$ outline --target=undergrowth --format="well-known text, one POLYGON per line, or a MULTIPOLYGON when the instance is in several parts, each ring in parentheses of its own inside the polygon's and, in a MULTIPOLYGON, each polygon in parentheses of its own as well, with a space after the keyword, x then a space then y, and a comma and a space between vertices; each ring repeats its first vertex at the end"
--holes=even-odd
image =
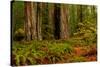
POLYGON ((86 52, 82 54, 83 55, 77 56, 74 49, 76 45, 69 41, 56 41, 58 40, 52 41, 45 40, 43 41, 32 41, 28 42, 20 41, 14 41, 12 44, 12 64, 13 66, 28 65, 44 64, 50 64, 59 63, 74 62, 79 62, 86 61, 85 55, 86 56, 88 56, 88 54, 92 55, 90 54, 96 54, 96 50, 96 46, 93 44, 94 46, 91 50, 92 45, 87 45, 89 46, 85 45, 77 45, 83 48, 81 50, 79 47, 80 52, 86 52), (93 49, 95 50, 95 52, 93 52, 92 50, 93 49), (90 52, 92 51, 92 53, 90 52))

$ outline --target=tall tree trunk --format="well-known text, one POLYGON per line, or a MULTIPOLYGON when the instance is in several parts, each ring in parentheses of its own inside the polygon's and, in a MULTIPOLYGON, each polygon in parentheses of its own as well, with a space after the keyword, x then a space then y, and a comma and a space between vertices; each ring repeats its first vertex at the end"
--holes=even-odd
POLYGON ((82 5, 79 5, 78 8, 78 14, 77 12, 78 16, 79 20, 77 21, 82 22, 83 22, 83 16, 82 9, 82 5))
POLYGON ((48 14, 48 20, 49 24, 50 32, 49 32, 51 36, 49 37, 54 38, 54 4, 48 4, 48 12, 49 16, 48 14))
POLYGON ((36 21, 37 15, 37 11, 36 13, 37 7, 37 3, 29 2, 25 2, 24 6, 25 4, 25 28, 26 40, 30 41, 31 40, 35 40, 39 37, 37 37, 37 34, 38 30, 37 32, 36 27, 37 19, 36 21))
POLYGON ((69 21, 67 22, 71 22, 69 24, 70 32, 69 30, 70 36, 73 36, 73 32, 74 34, 77 30, 77 22, 78 24, 77 18, 78 20, 77 13, 77 6, 73 5, 68 5, 67 4, 68 8, 69 13, 68 11, 69 17, 69 21))
POLYGON ((42 3, 37 3, 37 26, 36 24, 37 28, 37 38, 38 40, 42 40, 41 31, 42 18, 42 3))
POLYGON ((61 10, 60 23, 60 38, 63 39, 68 39, 69 37, 68 24, 68 10, 66 6, 67 5, 62 5, 60 6, 61 10))
POLYGON ((32 15, 31 13, 32 17, 31 19, 32 19, 31 27, 32 39, 33 41, 35 39, 36 41, 37 37, 36 24, 37 20, 36 22, 37 15, 36 17, 37 13, 36 15, 37 3, 32 3, 31 1, 31 11, 32 15))
POLYGON ((31 27, 31 18, 30 20, 31 16, 31 12, 30 14, 31 9, 31 5, 30 2, 26 2, 24 3, 25 7, 25 30, 26 40, 29 40, 27 41, 31 40, 31 29, 30 31, 31 27))
POLYGON ((54 30, 55 34, 54 32, 55 39, 59 39, 60 37, 60 4, 55 4, 54 7, 54 20, 55 28, 54 30))

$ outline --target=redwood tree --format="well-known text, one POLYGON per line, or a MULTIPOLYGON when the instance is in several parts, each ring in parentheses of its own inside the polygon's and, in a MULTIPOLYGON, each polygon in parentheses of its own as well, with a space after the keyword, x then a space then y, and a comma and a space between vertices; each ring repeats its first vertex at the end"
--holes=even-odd
POLYGON ((26 2, 25 2, 24 6, 25 4, 25 14, 24 12, 25 16, 25 30, 26 40, 29 40, 27 41, 32 40, 37 40, 35 39, 41 40, 42 39, 41 34, 41 27, 42 19, 41 18, 42 14, 41 16, 41 11, 42 7, 41 9, 42 3, 40 5, 40 3, 26 2))
POLYGON ((61 10, 60 15, 61 13, 60 20, 60 38, 63 39, 68 39, 69 37, 68 22, 68 9, 66 5, 64 4, 63 3, 60 7, 61 10))
POLYGON ((25 30, 26 40, 29 40, 27 41, 31 40, 31 25, 32 21, 31 16, 32 18, 31 8, 32 8, 31 6, 31 2, 26 2, 24 3, 25 7, 25 30))

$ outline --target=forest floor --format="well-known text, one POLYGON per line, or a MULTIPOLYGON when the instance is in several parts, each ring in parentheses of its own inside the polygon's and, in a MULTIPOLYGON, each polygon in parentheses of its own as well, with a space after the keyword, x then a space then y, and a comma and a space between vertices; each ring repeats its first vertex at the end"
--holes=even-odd
POLYGON ((30 65, 45 64, 50 64, 65 63, 79 62, 83 62, 96 61, 97 59, 97 49, 96 44, 86 45, 80 45, 72 44, 66 41, 33 41, 29 42, 13 42, 12 47, 12 65, 30 65))

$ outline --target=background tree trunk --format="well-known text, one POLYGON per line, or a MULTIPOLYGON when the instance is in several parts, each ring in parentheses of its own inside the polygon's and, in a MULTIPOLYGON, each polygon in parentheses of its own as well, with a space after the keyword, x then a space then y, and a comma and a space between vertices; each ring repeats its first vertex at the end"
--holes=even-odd
POLYGON ((50 36, 50 38, 54 38, 54 4, 48 4, 48 12, 49 16, 48 14, 48 19, 50 31, 49 30, 50 36))
POLYGON ((32 13, 31 11, 32 15, 32 25, 31 23, 32 28, 31 26, 32 39, 35 40, 37 39, 37 33, 36 28, 36 24, 37 20, 36 22, 37 15, 36 17, 37 13, 36 15, 37 5, 37 3, 32 2, 34 3, 31 2, 31 6, 32 10, 31 9, 32 13))
POLYGON ((70 6, 66 5, 68 6, 68 9, 69 13, 68 11, 69 17, 68 15, 69 21, 68 20, 69 23, 68 25, 69 27, 70 32, 69 30, 70 36, 73 36, 73 32, 74 34, 77 30, 77 25, 78 23, 77 18, 78 20, 77 13, 77 5, 72 6, 74 5, 68 5, 70 6))
MULTIPOLYGON (((36 26, 39 27, 39 23, 38 26, 36 24, 41 22, 37 22, 36 18, 37 18, 38 13, 36 12, 37 10, 37 3, 27 2, 25 2, 25 28, 26 40, 29 40, 27 41, 31 40, 35 40, 39 37, 36 36, 38 36, 37 32, 40 32, 36 30, 36 26)), ((39 20, 39 19, 38 18, 38 20, 39 20)))
POLYGON ((66 5, 61 5, 60 7, 61 11, 60 22, 60 38, 63 39, 68 39, 69 37, 68 24, 68 10, 66 5))
POLYGON ((82 5, 79 5, 78 12, 78 14, 79 22, 83 22, 83 16, 82 9, 82 5))
POLYGON ((42 40, 41 31, 42 18, 42 3, 37 3, 37 26, 36 24, 37 28, 37 38, 38 40, 42 40))
POLYGON ((31 3, 29 2, 24 2, 25 8, 25 32, 26 38, 25 39, 29 41, 30 39, 31 41, 31 29, 30 31, 31 27, 31 11, 30 13, 31 9, 31 3))
POLYGON ((54 7, 54 20, 55 28, 54 30, 55 34, 54 32, 55 39, 59 39, 60 37, 60 4, 55 4, 54 7))

